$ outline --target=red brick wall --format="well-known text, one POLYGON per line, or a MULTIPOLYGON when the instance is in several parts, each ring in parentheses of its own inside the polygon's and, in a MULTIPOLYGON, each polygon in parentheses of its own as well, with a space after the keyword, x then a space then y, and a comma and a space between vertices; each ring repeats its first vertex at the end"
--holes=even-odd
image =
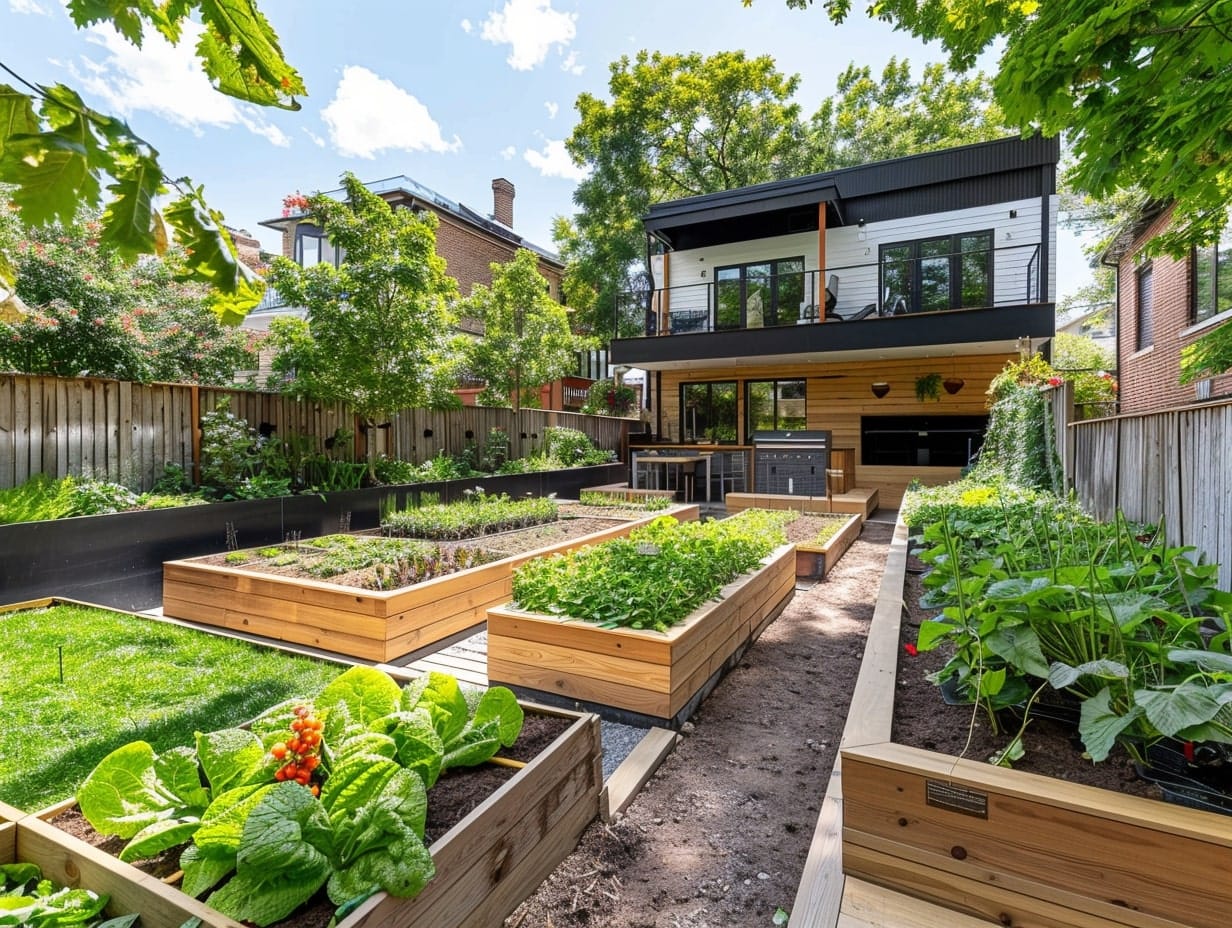
MULTIPOLYGON (((1194 384, 1179 384, 1181 349, 1199 337, 1207 329, 1185 334, 1190 327, 1191 287, 1191 263, 1188 258, 1179 260, 1163 255, 1150 258, 1153 282, 1152 344, 1139 350, 1137 313, 1139 268, 1147 262, 1140 257, 1146 243, 1166 229, 1171 217, 1171 210, 1161 214, 1134 243, 1118 267, 1118 333, 1121 413, 1139 413, 1194 403, 1197 399, 1194 384)), ((1232 372, 1213 379, 1210 398, 1232 394, 1232 372)))
MULTIPOLYGON (((447 273, 457 280, 461 295, 468 297, 475 283, 491 284, 490 263, 506 263, 512 260, 517 249, 513 244, 490 238, 447 214, 439 214, 440 222, 436 233, 437 251, 447 262, 447 273)), ((549 282, 549 296, 559 301, 561 297, 561 273, 541 260, 538 270, 549 282)))

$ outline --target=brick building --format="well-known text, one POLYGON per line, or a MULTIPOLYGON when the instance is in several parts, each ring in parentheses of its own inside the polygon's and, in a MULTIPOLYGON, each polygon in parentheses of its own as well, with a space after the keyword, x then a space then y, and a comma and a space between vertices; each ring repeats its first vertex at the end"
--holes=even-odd
POLYGON ((1140 413, 1232 396, 1232 373, 1184 385, 1179 382, 1181 349, 1215 327, 1232 321, 1232 225, 1215 245, 1193 250, 1181 260, 1167 255, 1146 256, 1146 244, 1168 228, 1172 214, 1170 206, 1156 206, 1144 211, 1135 227, 1103 257, 1105 262, 1117 267, 1117 363, 1120 392, 1120 410, 1124 413, 1140 413))
MULTIPOLYGON (((548 282, 549 296, 563 303, 562 282, 564 264, 557 255, 524 239, 513 230, 514 185, 504 177, 492 180, 493 206, 491 214, 484 214, 444 196, 403 175, 364 184, 394 207, 431 211, 437 215, 439 224, 436 234, 437 253, 446 260, 448 273, 457 281, 460 294, 468 295, 476 283, 491 285, 490 264, 510 262, 520 247, 539 254, 539 271, 548 282)), ((264 220, 261 225, 280 232, 282 237, 282 254, 304 267, 324 261, 337 264, 341 257, 299 207, 283 208, 281 217, 264 220)), ((245 325, 264 330, 273 316, 297 311, 282 304, 276 293, 267 293, 267 298, 250 315, 245 325)), ((481 329, 474 320, 462 320, 464 330, 478 333, 481 329)), ((328 192, 341 198, 342 190, 328 192)))

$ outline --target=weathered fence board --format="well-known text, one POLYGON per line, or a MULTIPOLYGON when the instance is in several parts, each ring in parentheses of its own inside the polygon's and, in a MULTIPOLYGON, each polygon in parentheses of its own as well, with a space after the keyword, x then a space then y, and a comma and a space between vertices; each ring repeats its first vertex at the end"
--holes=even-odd
MULTIPOLYGON (((148 490, 169 462, 192 471, 199 416, 214 410, 223 397, 229 398, 230 410, 255 429, 264 425, 279 437, 302 436, 317 449, 339 429, 355 430, 357 420, 345 405, 302 402, 281 394, 177 384, 141 384, 93 378, 68 379, 18 374, 0 374, 0 489, 16 486, 40 472, 54 478, 88 475, 148 490)), ((470 445, 482 447, 494 429, 508 433, 514 458, 542 449, 545 427, 556 425, 581 430, 599 447, 624 454, 628 420, 524 408, 516 415, 508 408, 465 407, 454 411, 405 410, 394 416, 389 428, 371 430, 368 437, 373 450, 404 460, 423 462, 441 453, 460 454, 470 445)))
POLYGON ((1170 542, 1192 546, 1209 561, 1219 563, 1219 587, 1232 591, 1232 519, 1228 519, 1226 501, 1232 490, 1229 462, 1232 458, 1232 400, 1200 406, 1073 423, 1070 427, 1075 460, 1067 475, 1085 509, 1100 519, 1111 519, 1118 510, 1131 519, 1153 522, 1162 518, 1170 542))

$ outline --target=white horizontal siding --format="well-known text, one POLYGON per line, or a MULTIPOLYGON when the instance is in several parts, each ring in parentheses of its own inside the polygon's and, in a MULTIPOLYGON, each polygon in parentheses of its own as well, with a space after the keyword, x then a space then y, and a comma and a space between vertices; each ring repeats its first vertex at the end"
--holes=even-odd
MULTIPOLYGON (((878 300, 880 246, 945 235, 992 230, 994 234, 994 303, 999 305, 1028 301, 1028 266, 1040 260, 1035 251, 1041 239, 1041 203, 1038 197, 988 206, 869 223, 861 230, 855 224, 827 231, 825 270, 818 267, 816 233, 809 232, 675 252, 670 255, 671 311, 707 310, 711 304, 715 268, 767 260, 804 256, 806 272, 818 272, 823 283, 831 274, 839 277, 837 312, 847 316, 878 300)), ((1050 200, 1048 299, 1055 293, 1056 197, 1050 200)), ((662 269, 655 267, 655 288, 663 287, 662 269)))

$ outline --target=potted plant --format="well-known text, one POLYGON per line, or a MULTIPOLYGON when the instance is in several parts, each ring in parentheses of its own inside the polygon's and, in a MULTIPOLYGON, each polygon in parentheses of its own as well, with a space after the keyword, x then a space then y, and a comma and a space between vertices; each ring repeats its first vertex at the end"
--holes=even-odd
POLYGON ((928 400, 939 401, 942 382, 941 375, 935 371, 917 377, 915 381, 915 392, 918 400, 922 402, 928 400))

